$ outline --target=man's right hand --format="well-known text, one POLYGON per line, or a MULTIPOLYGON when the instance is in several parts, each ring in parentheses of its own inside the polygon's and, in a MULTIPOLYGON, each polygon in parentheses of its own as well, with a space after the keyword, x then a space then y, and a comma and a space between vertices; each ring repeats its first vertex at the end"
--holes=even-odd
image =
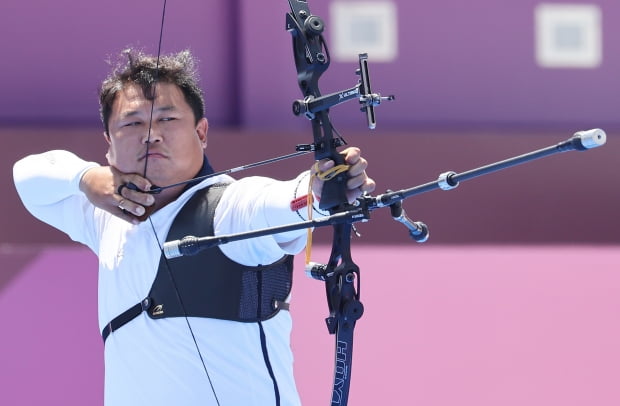
POLYGON ((143 177, 137 174, 129 174, 123 173, 111 166, 101 166, 89 169, 84 173, 80 181, 80 189, 93 205, 131 223, 136 224, 145 220, 150 212, 149 208, 155 203, 153 195, 142 192, 151 188, 151 183, 143 177), (133 183, 138 190, 126 186, 133 183))

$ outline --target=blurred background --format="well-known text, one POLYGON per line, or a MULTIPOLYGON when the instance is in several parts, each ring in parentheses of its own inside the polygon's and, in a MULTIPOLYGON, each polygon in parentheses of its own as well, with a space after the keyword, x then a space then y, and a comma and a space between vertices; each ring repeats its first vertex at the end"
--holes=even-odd
MULTIPOLYGON (((379 193, 431 182, 448 169, 457 173, 555 144, 586 128, 603 128, 608 135, 606 146, 590 151, 565 153, 463 183, 455 190, 430 192, 404 201, 408 215, 429 225, 431 239, 421 246, 411 242, 405 229, 385 211, 373 211, 373 220, 358 227, 362 237, 352 243, 360 259, 367 313, 360 321, 350 404, 498 405, 617 405, 620 395, 613 379, 619 373, 618 330, 620 247, 620 189, 617 178, 620 120, 620 5, 619 1, 449 0, 425 1, 385 0, 311 0, 310 11, 324 19, 332 64, 320 82, 323 94, 349 89, 357 83, 358 53, 368 52, 372 91, 397 98, 377 106, 377 128, 370 132, 355 100, 332 108, 331 121, 349 144, 362 147, 379 193)), ((9 312, 0 337, 0 398, 6 404, 102 404, 102 348, 96 324, 96 257, 30 216, 20 203, 12 183, 11 165, 22 156, 51 149, 68 149, 89 160, 105 163, 106 148, 98 113, 97 90, 119 52, 130 45, 157 54, 163 1, 4 0, 0 21, 0 136, 6 146, 0 150, 0 184, 6 190, 0 222, 0 305, 9 312)), ((162 45, 163 54, 189 48, 198 57, 210 124, 208 154, 217 171, 291 152, 296 144, 311 141, 310 122, 291 113, 292 101, 301 97, 292 55, 291 35, 285 31, 286 1, 264 3, 245 0, 169 0, 166 9, 162 45)), ((304 404, 328 404, 333 340, 322 324, 327 311, 321 288, 298 272, 294 294, 296 373, 304 404)), ((251 170, 250 174, 287 178, 310 166, 308 157, 251 170)), ((327 255, 331 230, 317 230, 317 262, 327 255)))

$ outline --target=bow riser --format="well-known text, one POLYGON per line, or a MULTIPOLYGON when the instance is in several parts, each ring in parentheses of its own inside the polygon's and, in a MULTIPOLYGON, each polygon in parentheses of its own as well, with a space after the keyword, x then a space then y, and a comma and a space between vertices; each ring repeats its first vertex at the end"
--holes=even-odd
MULTIPOLYGON (((330 315, 326 319, 329 333, 336 336, 334 379, 331 405, 346 405, 348 401, 352 363, 353 333, 356 321, 363 314, 363 307, 359 299, 359 267, 351 260, 350 241, 352 227, 351 223, 333 225, 333 241, 331 255, 322 278, 325 282, 326 293, 330 315)), ((291 11, 286 17, 286 28, 292 34, 294 56, 297 73, 298 84, 304 97, 304 104, 314 101, 320 102, 321 93, 318 85, 319 79, 329 66, 329 52, 322 35, 325 26, 322 19, 309 13, 307 1, 289 0, 291 11)), ((317 110, 305 115, 311 120, 314 142, 315 160, 328 159, 334 160, 336 166, 344 164, 344 157, 338 153, 337 148, 345 143, 342 139, 334 137, 334 130, 329 118, 329 109, 319 105, 317 110)), ((345 171, 324 182, 319 206, 333 214, 346 210, 349 205, 346 195, 348 175, 345 171)), ((294 114, 299 106, 298 102, 293 105, 294 114)))

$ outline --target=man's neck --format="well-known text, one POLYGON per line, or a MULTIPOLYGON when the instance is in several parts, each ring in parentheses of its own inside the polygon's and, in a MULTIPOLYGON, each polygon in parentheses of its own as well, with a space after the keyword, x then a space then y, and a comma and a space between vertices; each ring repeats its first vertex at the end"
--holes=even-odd
POLYGON ((154 212, 164 207, 170 203, 176 200, 185 190, 185 185, 182 185, 171 188, 162 190, 160 193, 153 195, 155 199, 155 203, 151 206, 153 212, 154 212))

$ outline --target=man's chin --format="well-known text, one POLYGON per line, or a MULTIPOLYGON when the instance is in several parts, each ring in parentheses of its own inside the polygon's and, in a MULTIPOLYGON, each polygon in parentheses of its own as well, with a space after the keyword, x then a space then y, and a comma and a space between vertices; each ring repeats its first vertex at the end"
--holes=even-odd
POLYGON ((171 185, 175 185, 179 183, 183 184, 178 186, 182 188, 184 186, 183 182, 189 181, 185 178, 182 179, 178 178, 166 178, 159 176, 149 176, 147 171, 147 179, 152 183, 152 189, 171 186, 171 185))

